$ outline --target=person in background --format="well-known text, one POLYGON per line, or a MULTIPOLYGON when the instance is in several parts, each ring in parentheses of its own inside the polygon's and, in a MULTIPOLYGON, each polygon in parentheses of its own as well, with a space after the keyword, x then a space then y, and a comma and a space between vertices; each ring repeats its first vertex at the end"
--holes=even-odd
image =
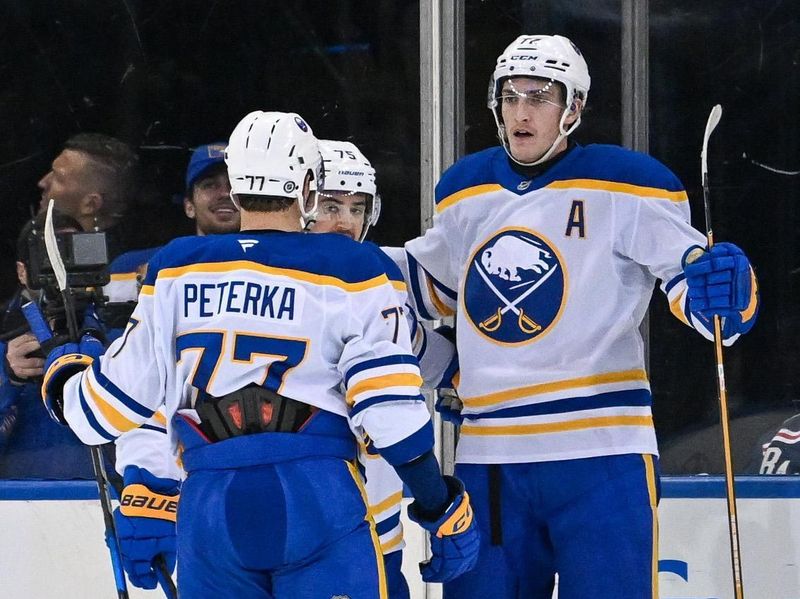
POLYGON ((197 147, 192 154, 186 173, 186 189, 183 205, 186 216, 195 221, 195 234, 200 236, 215 234, 237 232, 240 226, 240 214, 230 197, 231 187, 224 158, 225 142, 218 142, 197 147))
MULTIPOLYGON (((29 274, 40 269, 31 266, 31 244, 41 242, 45 216, 43 212, 25 225, 20 233, 16 243, 18 289, 2 308, 2 336, 5 340, 0 342, 0 479, 94 479, 88 450, 69 429, 53 422, 42 405, 40 389, 44 360, 39 343, 29 329, 20 307, 28 302, 37 302, 46 312, 46 303, 58 298, 43 298, 43 292, 29 274)), ((71 217, 54 212, 54 227, 57 234, 81 231, 81 225, 71 217)))
POLYGON ((49 171, 37 184, 41 191, 40 212, 45 212, 50 199, 54 200, 56 209, 77 221, 84 231, 106 231, 109 260, 128 250, 133 224, 124 218, 138 188, 139 157, 128 144, 108 135, 96 133, 81 133, 71 137, 66 141, 62 150, 53 161, 49 171))
MULTIPOLYGON (((240 214, 230 198, 230 184, 224 159, 225 142, 218 142, 199 146, 192 152, 185 174, 185 189, 182 202, 186 216, 195 222, 195 235, 201 236, 234 232, 239 231, 240 221, 240 214)), ((148 260, 161 248, 154 247, 129 251, 113 260, 110 265, 110 283, 104 287, 104 292, 108 297, 110 302, 135 302, 148 260)))

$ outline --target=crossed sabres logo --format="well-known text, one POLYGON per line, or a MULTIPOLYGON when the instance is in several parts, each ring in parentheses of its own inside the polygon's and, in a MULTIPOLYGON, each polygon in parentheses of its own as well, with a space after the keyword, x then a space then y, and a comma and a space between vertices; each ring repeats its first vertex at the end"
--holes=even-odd
POLYGON ((564 301, 565 273, 557 253, 545 239, 531 231, 514 229, 501 231, 478 248, 471 261, 465 284, 465 304, 467 317, 481 334, 499 343, 522 343, 530 341, 544 333, 556 321, 564 301))

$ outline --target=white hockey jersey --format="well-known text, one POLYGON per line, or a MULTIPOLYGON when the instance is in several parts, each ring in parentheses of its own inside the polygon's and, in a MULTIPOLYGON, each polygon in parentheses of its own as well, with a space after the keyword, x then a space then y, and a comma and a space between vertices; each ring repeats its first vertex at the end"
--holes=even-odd
POLYGON ((691 227, 688 200, 680 181, 654 158, 613 146, 594 145, 586 147, 576 146, 544 173, 531 180, 513 170, 503 149, 498 147, 465 157, 444 174, 436 190, 436 217, 424 236, 407 243, 405 256, 398 260, 409 283, 413 302, 422 319, 456 315, 460 375, 457 388, 465 417, 456 453, 459 463, 514 463, 558 460, 629 453, 657 454, 643 344, 638 328, 658 279, 675 315, 710 339, 712 333, 688 311, 681 259, 691 246, 705 246, 705 236, 691 227))
POLYGON ((173 241, 151 259, 136 309, 125 332, 91 368, 71 378, 64 387, 65 416, 75 432, 87 444, 101 444, 141 425, 164 403, 173 450, 177 445, 170 424, 177 412, 196 418, 193 408, 199 390, 220 397, 252 383, 261 384, 280 394, 348 418, 354 432, 366 431, 383 454, 399 464, 430 450, 429 416, 419 389, 421 382, 417 361, 410 352, 407 326, 397 302, 396 291, 375 251, 339 235, 309 235, 294 233, 251 231, 229 235, 184 238, 173 241), (344 379, 344 394, 339 390, 344 379))
MULTIPOLYGON (((392 467, 373 448, 369 453, 362 442, 358 457, 365 472, 365 484, 370 512, 374 519, 382 550, 387 554, 404 548, 402 525, 400 519, 403 484, 392 467)), ((181 479, 183 474, 176 466, 166 441, 166 424, 162 414, 157 411, 153 419, 117 439, 116 466, 121 475, 128 464, 144 468, 155 475, 164 478, 181 479)), ((411 345, 418 360, 424 384, 432 388, 438 384, 455 353, 453 345, 435 331, 427 330, 419 324, 413 309, 407 303, 407 295, 402 277, 396 267, 377 246, 372 246, 382 259, 397 294, 397 306, 403 306, 412 341, 411 345)), ((159 248, 124 253, 110 265, 111 281, 103 290, 111 302, 136 301, 140 285, 136 282, 143 277, 147 263, 159 248)))

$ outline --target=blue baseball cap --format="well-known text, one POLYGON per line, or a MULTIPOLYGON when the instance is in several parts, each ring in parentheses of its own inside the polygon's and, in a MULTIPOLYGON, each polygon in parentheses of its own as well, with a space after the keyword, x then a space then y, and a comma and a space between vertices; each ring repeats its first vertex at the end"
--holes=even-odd
POLYGON ((224 151, 227 146, 227 142, 215 142, 217 143, 208 144, 197 147, 192 154, 186 172, 186 193, 190 192, 194 183, 210 168, 216 165, 224 162, 224 151))

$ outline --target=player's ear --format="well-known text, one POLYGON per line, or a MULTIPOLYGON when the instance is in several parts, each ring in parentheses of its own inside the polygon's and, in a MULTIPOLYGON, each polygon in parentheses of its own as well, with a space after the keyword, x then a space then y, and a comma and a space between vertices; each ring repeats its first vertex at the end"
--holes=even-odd
POLYGON ((21 261, 16 261, 16 271, 19 282, 24 286, 28 288, 27 271, 25 264, 21 261))
POLYGON ((583 101, 578 98, 573 99, 573 100, 568 108, 568 114, 565 122, 568 126, 575 122, 580 115, 583 108, 583 101))
POLYGON ((102 208, 104 202, 102 194, 97 192, 91 192, 82 197, 79 204, 79 213, 83 216, 93 216, 98 214, 102 208))
POLYGON ((192 219, 196 219, 196 210, 192 200, 188 197, 184 197, 183 204, 185 214, 188 218, 192 219))

